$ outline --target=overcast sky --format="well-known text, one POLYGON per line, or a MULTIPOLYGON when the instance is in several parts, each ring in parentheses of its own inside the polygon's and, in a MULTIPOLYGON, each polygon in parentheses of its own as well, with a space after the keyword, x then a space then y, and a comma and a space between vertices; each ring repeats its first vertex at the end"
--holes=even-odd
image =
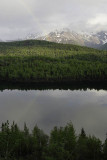
POLYGON ((68 28, 68 26, 71 30, 82 31, 94 31, 107 30, 107 0, 0 0, 0 39, 6 40, 19 38, 25 36, 29 33, 34 33, 39 32, 46 33, 50 31, 52 31, 56 29, 68 28))

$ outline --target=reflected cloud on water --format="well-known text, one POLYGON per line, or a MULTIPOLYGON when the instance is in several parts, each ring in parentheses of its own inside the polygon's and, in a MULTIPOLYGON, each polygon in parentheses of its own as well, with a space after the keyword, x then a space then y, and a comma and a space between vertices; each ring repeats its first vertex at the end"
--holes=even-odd
POLYGON ((47 133, 49 133, 51 129, 55 126, 64 126, 67 122, 72 121, 77 132, 78 133, 83 126, 88 134, 93 134, 103 140, 105 139, 105 137, 107 130, 106 124, 107 118, 107 91, 103 90, 91 90, 87 89, 86 91, 82 90, 61 90, 55 89, 57 90, 30 90, 26 91, 12 90, 5 90, 2 92, 0 92, 0 123, 4 122, 8 119, 11 123, 13 120, 16 122, 22 127, 25 121, 30 129, 32 129, 36 124, 41 128, 47 133))

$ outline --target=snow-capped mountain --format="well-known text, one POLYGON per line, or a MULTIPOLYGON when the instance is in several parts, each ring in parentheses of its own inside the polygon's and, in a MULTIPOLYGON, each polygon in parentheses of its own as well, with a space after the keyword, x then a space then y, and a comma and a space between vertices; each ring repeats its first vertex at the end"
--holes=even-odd
POLYGON ((99 39, 101 43, 102 44, 103 44, 107 43, 107 31, 101 31, 95 34, 95 37, 96 35, 99 39))
POLYGON ((30 39, 44 40, 52 42, 62 43, 67 44, 75 44, 85 46, 96 48, 98 48, 102 45, 106 43, 107 43, 107 32, 103 31, 96 33, 87 33, 83 32, 79 33, 72 31, 69 29, 64 29, 60 30, 56 30, 44 36, 40 36, 43 34, 38 33, 40 34, 35 33, 37 34, 29 34, 26 38, 27 40, 30 39))

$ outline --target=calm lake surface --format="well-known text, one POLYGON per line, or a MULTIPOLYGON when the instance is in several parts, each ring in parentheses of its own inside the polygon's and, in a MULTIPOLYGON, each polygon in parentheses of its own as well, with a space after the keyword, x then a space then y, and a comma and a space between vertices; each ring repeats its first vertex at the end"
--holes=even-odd
POLYGON ((22 127, 25 121, 27 125, 31 130, 36 124, 47 133, 49 133, 51 129, 55 126, 63 126, 67 123, 71 121, 73 124, 75 128, 78 134, 83 126, 85 130, 88 134, 94 135, 102 140, 104 140, 106 136, 107 130, 107 91, 105 90, 99 90, 91 89, 93 90, 87 89, 86 91, 82 90, 61 90, 57 89, 53 90, 52 89, 48 90, 26 90, 28 91, 15 89, 16 90, 10 90, 4 89, 6 90, 0 91, 0 125, 4 121, 9 120, 11 124, 13 120, 22 128, 22 127))

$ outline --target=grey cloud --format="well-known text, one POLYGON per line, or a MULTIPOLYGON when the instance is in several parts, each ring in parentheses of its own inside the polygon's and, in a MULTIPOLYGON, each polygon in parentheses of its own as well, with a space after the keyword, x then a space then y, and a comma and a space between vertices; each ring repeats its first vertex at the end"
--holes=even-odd
POLYGON ((59 29, 64 27, 68 27, 72 29, 72 30, 81 31, 94 31, 102 29, 106 30, 106 23, 102 23, 98 25, 93 25, 92 23, 88 23, 92 20, 94 21, 98 15, 107 15, 107 9, 106 11, 107 1, 105 0, 53 0, 5 0, 0 0, 0 39, 16 39, 14 38, 22 37, 31 32, 43 32, 43 33, 51 31, 58 28, 59 29))

